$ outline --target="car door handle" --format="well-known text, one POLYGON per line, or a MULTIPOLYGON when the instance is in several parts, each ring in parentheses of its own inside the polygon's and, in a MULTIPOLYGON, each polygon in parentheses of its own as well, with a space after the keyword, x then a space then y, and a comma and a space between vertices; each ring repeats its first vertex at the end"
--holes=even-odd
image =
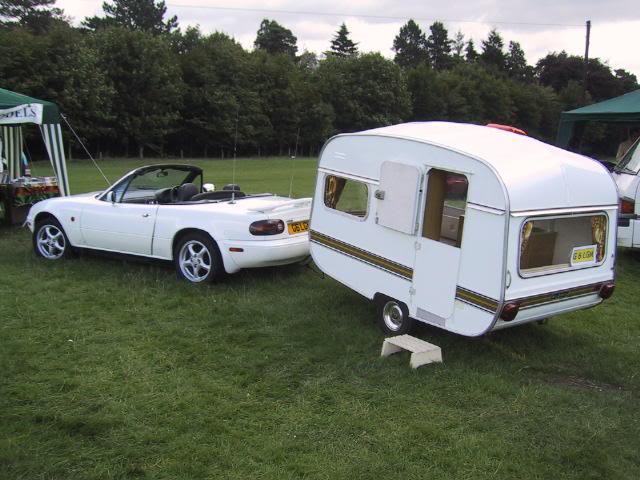
POLYGON ((150 214, 149 213, 145 213, 141 215, 143 216, 141 217, 145 218, 149 217, 150 214))

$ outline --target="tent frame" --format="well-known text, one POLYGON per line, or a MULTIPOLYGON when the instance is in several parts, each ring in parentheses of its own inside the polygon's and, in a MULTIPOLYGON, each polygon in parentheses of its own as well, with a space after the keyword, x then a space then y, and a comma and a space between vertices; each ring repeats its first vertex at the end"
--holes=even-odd
POLYGON ((57 179, 61 196, 66 196, 70 194, 62 132, 60 122, 61 117, 57 105, 3 89, 0 89, 0 139, 2 143, 2 153, 7 161, 9 180, 14 180, 20 176, 20 165, 24 139, 22 128, 24 124, 35 124, 39 127, 47 152, 50 161, 57 179))

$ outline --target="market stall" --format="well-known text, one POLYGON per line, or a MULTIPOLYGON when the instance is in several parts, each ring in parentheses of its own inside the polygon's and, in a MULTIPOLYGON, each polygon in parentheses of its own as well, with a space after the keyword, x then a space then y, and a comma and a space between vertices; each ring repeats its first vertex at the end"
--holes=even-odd
POLYGON ((70 195, 60 122, 61 116, 56 104, 6 90, 0 88, 0 205, 4 223, 21 223, 31 205, 43 199, 61 195, 70 195), (23 127, 29 124, 36 124, 40 130, 55 177, 31 177, 25 169, 23 147, 24 140, 23 127))
POLYGON ((567 148, 570 144, 574 134, 575 126, 589 122, 640 123, 640 89, 620 96, 597 103, 562 113, 556 140, 556 145, 561 148, 567 148))

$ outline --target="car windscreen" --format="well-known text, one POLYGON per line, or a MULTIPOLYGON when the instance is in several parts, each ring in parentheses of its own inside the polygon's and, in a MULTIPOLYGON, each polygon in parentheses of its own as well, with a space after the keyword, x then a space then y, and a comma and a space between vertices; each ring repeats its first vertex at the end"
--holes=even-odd
POLYGON ((136 176, 129 182, 127 187, 119 200, 122 202, 130 202, 142 199, 153 198, 157 191, 178 186, 185 182, 192 174, 193 172, 171 168, 158 168, 160 169, 151 170, 136 176))
POLYGON ((640 143, 640 137, 631 147, 626 153, 617 165, 615 170, 619 172, 624 172, 636 174, 640 171, 640 148, 637 147, 640 143))

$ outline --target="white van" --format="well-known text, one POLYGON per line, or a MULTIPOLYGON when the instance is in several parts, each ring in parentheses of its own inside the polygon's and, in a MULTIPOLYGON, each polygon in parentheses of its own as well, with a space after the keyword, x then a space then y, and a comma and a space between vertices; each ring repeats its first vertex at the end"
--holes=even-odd
POLYGON ((321 152, 311 218, 311 254, 318 267, 326 274, 377 303, 381 328, 388 334, 407 333, 418 320, 462 335, 475 336, 497 329, 543 319, 556 314, 595 306, 613 293, 618 198, 615 184, 606 169, 595 161, 529 138, 489 127, 441 122, 403 124, 330 138, 321 152))
POLYGON ((620 212, 618 222, 618 246, 636 248, 640 248, 640 221, 638 218, 640 214, 640 178, 639 174, 640 170, 640 139, 638 139, 618 163, 615 168, 612 175, 617 185, 620 197, 620 212))

